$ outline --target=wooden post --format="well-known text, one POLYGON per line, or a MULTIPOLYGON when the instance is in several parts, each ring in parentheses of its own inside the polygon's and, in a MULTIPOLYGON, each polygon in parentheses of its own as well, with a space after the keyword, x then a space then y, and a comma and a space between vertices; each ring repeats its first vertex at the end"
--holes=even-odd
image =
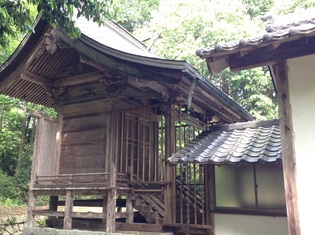
POLYGON ((126 212, 127 214, 126 223, 133 223, 134 213, 133 209, 133 205, 132 194, 128 194, 126 202, 126 212))
MULTIPOLYGON (((175 178, 174 180, 175 171, 174 167, 167 163, 166 168, 166 179, 168 182, 172 182, 171 184, 167 184, 166 186, 165 193, 165 219, 167 223, 174 223, 176 218, 175 217, 176 215, 175 210, 176 212, 175 187, 175 178)), ((169 106, 167 112, 166 110, 165 119, 165 132, 166 136, 165 140, 166 145, 165 154, 165 160, 172 155, 175 151, 175 132, 176 134, 175 126, 175 122, 174 111, 172 107, 173 106, 169 106)))
POLYGON ((26 226, 27 227, 33 227, 34 223, 34 217, 33 210, 35 210, 36 203, 36 199, 32 190, 30 188, 29 192, 28 207, 27 217, 26 226))
MULTIPOLYGON (((111 163, 112 163, 116 160, 114 159, 118 156, 113 156, 113 142, 116 141, 112 139, 114 132, 113 134, 112 121, 112 113, 111 115, 110 113, 106 115, 106 130, 105 134, 106 138, 104 157, 105 157, 105 167, 104 165, 105 172, 109 172, 111 167, 111 163)), ((107 104, 107 111, 109 112, 112 110, 113 102, 111 101, 110 100, 107 104)))
POLYGON ((63 228, 66 229, 70 230, 72 227, 72 220, 71 215, 73 207, 73 199, 72 192, 69 190, 67 191, 66 192, 65 210, 64 215, 64 223, 63 228))
POLYGON ((290 99, 288 79, 286 62, 282 61, 277 63, 274 67, 275 82, 277 90, 278 103, 279 107, 280 123, 281 136, 282 154, 283 171, 284 179, 285 191, 287 214, 289 235, 301 235, 300 229, 299 212, 298 206, 296 178, 295 155, 295 148, 293 140, 293 130, 292 115, 290 99))
POLYGON ((116 201, 117 192, 116 187, 116 165, 113 163, 112 163, 110 168, 109 183, 110 188, 108 191, 107 204, 106 213, 107 211, 106 222, 106 232, 111 233, 115 232, 115 219, 116 213, 115 215, 116 201))
POLYGON ((204 166, 205 175, 204 178, 205 201, 206 224, 207 225, 211 225, 212 227, 212 231, 214 231, 214 213, 210 212, 215 210, 215 200, 214 202, 215 197, 215 191, 214 172, 214 165, 210 164, 204 166))
POLYGON ((103 217, 102 222, 104 226, 104 231, 106 230, 106 226, 107 222, 106 223, 107 217, 107 200, 108 202, 107 197, 109 195, 107 195, 103 197, 103 217))

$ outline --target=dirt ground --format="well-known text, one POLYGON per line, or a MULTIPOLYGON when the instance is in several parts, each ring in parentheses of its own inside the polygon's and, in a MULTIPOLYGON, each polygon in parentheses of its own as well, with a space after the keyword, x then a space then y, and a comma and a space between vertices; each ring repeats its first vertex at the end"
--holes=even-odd
POLYGON ((0 205, 0 217, 9 216, 19 215, 23 215, 27 213, 27 206, 6 206, 0 205))

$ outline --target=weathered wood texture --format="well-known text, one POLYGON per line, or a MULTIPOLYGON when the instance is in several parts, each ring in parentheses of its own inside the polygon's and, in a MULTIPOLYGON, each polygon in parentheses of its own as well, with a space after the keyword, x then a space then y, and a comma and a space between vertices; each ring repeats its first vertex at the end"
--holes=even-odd
POLYGON ((28 206, 27 216, 26 227, 33 227, 34 223, 34 217, 33 210, 34 210, 36 205, 35 202, 36 202, 35 197, 32 191, 30 189, 29 193, 28 206))
MULTIPOLYGON (((176 145, 175 140, 176 131, 175 128, 175 112, 174 107, 169 107, 169 112, 167 116, 166 114, 165 121, 166 146, 165 153, 165 157, 171 156, 176 151, 175 148, 176 145)), ((176 199, 175 188, 175 183, 171 184, 167 184, 166 186, 165 193, 165 219, 167 223, 174 223, 176 218, 175 217, 176 204, 175 197, 176 199)), ((174 180, 175 176, 175 167, 168 164, 166 167, 166 181, 170 181, 174 180)))
POLYGON ((38 118, 36 135, 35 139, 34 148, 32 168, 31 179, 31 186, 33 186, 35 182, 35 178, 39 175, 52 175, 56 172, 54 172, 56 160, 56 151, 57 133, 59 126, 58 122, 50 119, 46 119, 43 117, 38 118))
POLYGON ((287 213, 289 233, 291 235, 301 235, 300 229, 299 212, 297 201, 297 194, 296 175, 295 148, 293 140, 293 130, 292 113, 290 99, 288 77, 287 70, 287 66, 286 62, 282 61, 277 63, 273 68, 274 70, 275 80, 277 91, 278 102, 279 106, 280 122, 281 137, 282 149, 282 156, 283 168, 285 191, 287 213))
POLYGON ((71 215, 73 208, 73 196, 71 192, 72 191, 67 191, 66 194, 65 208, 64 217, 64 224, 63 228, 68 230, 72 228, 72 219, 71 215))
POLYGON ((111 147, 112 149, 111 155, 113 156, 113 160, 117 165, 118 172, 130 173, 132 181, 151 181, 164 180, 160 178, 162 169, 158 163, 161 159, 161 155, 158 150, 158 139, 159 133, 158 124, 161 116, 157 115, 157 108, 147 107, 149 108, 144 108, 116 113, 112 113, 112 133, 111 137, 112 143, 111 147))
POLYGON ((116 186, 116 166, 115 164, 111 164, 110 173, 110 180, 109 185, 111 188, 108 192, 107 200, 107 204, 106 213, 107 213, 106 220, 106 232, 113 233, 111 232, 115 232, 115 219, 116 199, 117 195, 116 186))
POLYGON ((64 120, 64 126, 62 136, 60 159, 60 173, 84 173, 105 172, 105 157, 106 135, 105 137, 106 129, 106 121, 109 116, 103 115, 95 115, 97 116, 92 116, 77 118, 68 118, 64 120))

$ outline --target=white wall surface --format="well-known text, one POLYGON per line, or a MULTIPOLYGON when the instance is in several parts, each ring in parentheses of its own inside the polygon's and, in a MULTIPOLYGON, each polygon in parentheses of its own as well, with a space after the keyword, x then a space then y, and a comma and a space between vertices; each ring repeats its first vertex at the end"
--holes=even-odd
POLYGON ((215 235, 288 235, 287 217, 280 217, 258 216, 237 215, 219 214, 215 214, 215 235))
POLYGON ((301 234, 306 235, 315 235, 314 228, 315 223, 314 219, 315 203, 314 191, 315 185, 315 115, 315 55, 288 60, 289 74, 289 85, 291 105, 292 109, 293 127, 294 139, 296 155, 296 168, 297 178, 298 200, 299 210, 300 216, 301 234))

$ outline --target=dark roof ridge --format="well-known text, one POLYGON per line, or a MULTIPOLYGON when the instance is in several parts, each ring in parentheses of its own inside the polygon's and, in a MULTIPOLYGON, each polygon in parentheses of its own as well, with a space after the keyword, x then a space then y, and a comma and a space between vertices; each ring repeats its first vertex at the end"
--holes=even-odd
POLYGON ((244 129, 249 128, 268 127, 272 126, 273 125, 279 125, 279 119, 274 119, 270 120, 256 121, 242 122, 230 124, 226 124, 213 126, 213 131, 227 131, 244 129))

